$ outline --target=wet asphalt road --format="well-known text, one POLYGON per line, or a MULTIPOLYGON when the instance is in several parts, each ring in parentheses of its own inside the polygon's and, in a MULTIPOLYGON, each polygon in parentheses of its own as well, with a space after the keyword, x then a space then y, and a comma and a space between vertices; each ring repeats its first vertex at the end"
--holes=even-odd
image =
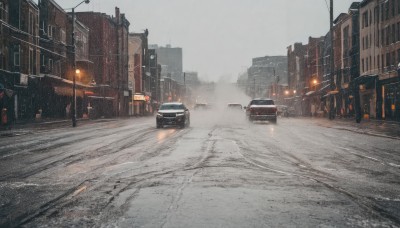
POLYGON ((82 123, 74 129, 67 125, 44 128, 29 128, 21 130, 13 137, 0 137, 0 227, 166 227, 396 227, 400 227, 400 140, 375 134, 364 134, 355 127, 341 127, 324 119, 280 118, 277 125, 262 122, 254 123, 247 122, 243 112, 210 111, 192 111, 191 126, 185 129, 173 128, 155 129, 155 118, 146 117, 121 120, 109 120, 82 123))

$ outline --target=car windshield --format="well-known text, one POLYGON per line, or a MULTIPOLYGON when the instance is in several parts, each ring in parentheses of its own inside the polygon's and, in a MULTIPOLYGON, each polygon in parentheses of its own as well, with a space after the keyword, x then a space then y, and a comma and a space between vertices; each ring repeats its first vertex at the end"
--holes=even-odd
POLYGON ((251 103, 251 105, 274 105, 274 101, 272 100, 253 100, 251 103))
POLYGON ((184 105, 182 104, 164 104, 160 106, 159 110, 182 110, 184 109, 184 105))

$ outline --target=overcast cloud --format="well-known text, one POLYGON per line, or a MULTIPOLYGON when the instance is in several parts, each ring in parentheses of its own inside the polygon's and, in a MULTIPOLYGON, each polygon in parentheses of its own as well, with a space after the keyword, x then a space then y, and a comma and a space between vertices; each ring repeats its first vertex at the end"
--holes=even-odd
MULTIPOLYGON (((174 47, 183 47, 183 63, 185 71, 198 71, 201 78, 216 81, 222 76, 236 79, 239 72, 244 71, 251 63, 251 58, 268 55, 286 55, 286 47, 296 42, 307 42, 308 36, 323 36, 329 31, 329 12, 328 8, 329 0, 194 0, 93 0, 88 4, 79 6, 75 11, 88 11, 103 12, 111 15, 115 14, 115 6, 119 7, 131 23, 130 32, 140 32, 147 28, 149 29, 149 43, 164 46, 169 43, 174 47)), ((346 0, 335 0, 334 5, 334 17, 343 12, 347 12, 352 1, 346 0)), ((70 8, 75 6, 82 0, 55 0, 62 8, 70 8)))

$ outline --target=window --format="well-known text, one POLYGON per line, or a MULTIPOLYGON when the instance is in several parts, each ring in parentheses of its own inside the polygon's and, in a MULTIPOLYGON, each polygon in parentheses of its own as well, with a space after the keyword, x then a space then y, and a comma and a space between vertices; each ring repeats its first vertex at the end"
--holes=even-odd
POLYGON ((34 34, 34 30, 35 26, 33 25, 35 25, 33 12, 30 9, 29 14, 29 20, 28 33, 32 35, 34 34))
POLYGON ((392 13, 392 17, 396 16, 395 15, 395 0, 391 0, 391 5, 392 13))
POLYGON ((390 41, 389 43, 390 33, 390 26, 386 27, 386 45, 389 45, 390 41))
POLYGON ((0 2, 0 20, 3 20, 4 15, 3 10, 4 10, 3 7, 3 2, 0 2))
POLYGON ((362 18, 362 28, 367 27, 368 27, 368 11, 367 11, 363 13, 362 18))
POLYGON ((395 41, 400 41, 400 22, 398 23, 397 24, 397 40, 395 41))
POLYGON ((53 32, 52 26, 50 25, 48 25, 48 30, 47 34, 48 32, 48 37, 52 37, 53 36, 52 32, 53 32))
POLYGON ((366 47, 364 48, 368 49, 369 47, 369 43, 368 34, 366 37, 366 47))
POLYGON ((17 45, 14 52, 14 66, 20 66, 20 47, 21 46, 17 45))
POLYGON ((48 67, 51 71, 53 68, 53 61, 54 60, 50 59, 48 61, 48 67))
POLYGON ((395 43, 396 41, 396 35, 395 24, 392 24, 392 43, 395 43))
POLYGON ((380 54, 379 56, 378 54, 377 59, 378 70, 380 70, 380 54))
POLYGON ((400 13, 400 0, 397 0, 397 9, 399 15, 400 13))
POLYGON ((384 4, 385 8, 385 20, 388 20, 389 18, 389 3, 387 0, 384 4))
POLYGON ((368 58, 366 58, 366 71, 370 70, 369 69, 369 65, 368 58))
POLYGON ((366 71, 364 69, 364 59, 362 59, 362 72, 366 71))
POLYGON ((386 67, 390 66, 391 62, 390 59, 391 55, 390 57, 390 53, 387 53, 386 56, 386 67))
POLYGON ((394 66, 396 65, 395 61, 396 63, 396 58, 395 51, 394 52, 393 50, 391 59, 392 61, 391 65, 394 66))
POLYGON ((371 55, 369 58, 369 62, 370 70, 373 70, 372 61, 371 55))
POLYGON ((362 39, 362 50, 365 50, 365 45, 364 36, 362 39))
POLYGON ((369 46, 370 47, 372 47, 372 35, 370 33, 369 46))
POLYGON ((60 29, 60 39, 61 43, 64 43, 65 45, 66 41, 66 32, 62 29, 60 29))
POLYGON ((369 14, 369 25, 373 24, 372 23, 372 11, 370 11, 369 14))
POLYGON ((400 49, 398 49, 397 52, 397 62, 400 62, 400 49))
POLYGON ((45 58, 44 54, 42 54, 40 55, 41 59, 40 57, 40 62, 41 66, 45 66, 45 58))
POLYGON ((34 69, 35 69, 34 52, 32 48, 30 48, 29 51, 29 73, 31 74, 35 74, 34 69))

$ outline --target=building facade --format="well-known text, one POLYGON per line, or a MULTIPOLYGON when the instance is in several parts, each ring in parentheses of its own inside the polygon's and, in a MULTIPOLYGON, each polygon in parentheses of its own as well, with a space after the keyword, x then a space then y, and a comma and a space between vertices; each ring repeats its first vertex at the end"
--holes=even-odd
POLYGON ((39 45, 39 8, 32 0, 20 0, 10 1, 2 0, 0 3, 0 15, 1 19, 0 32, 0 109, 2 118, 1 125, 8 125, 14 121, 20 119, 30 119, 34 117, 39 105, 39 96, 37 92, 29 87, 34 87, 39 74, 39 56, 40 52, 39 45))

